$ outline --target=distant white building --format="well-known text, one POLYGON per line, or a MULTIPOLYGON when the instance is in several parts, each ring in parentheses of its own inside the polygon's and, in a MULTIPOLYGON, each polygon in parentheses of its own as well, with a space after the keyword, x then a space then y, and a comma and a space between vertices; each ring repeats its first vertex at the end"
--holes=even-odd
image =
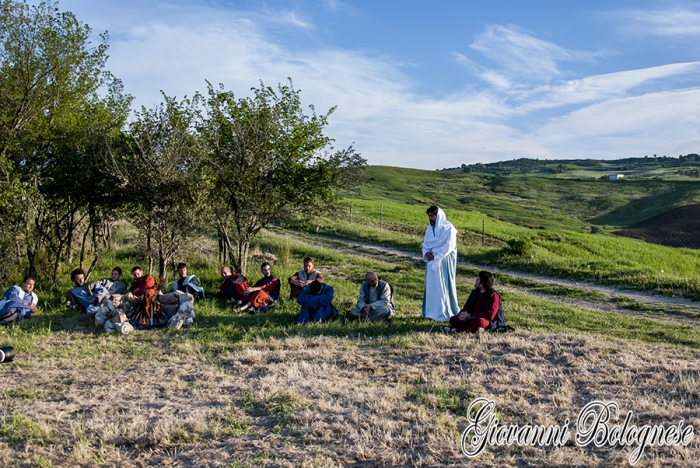
POLYGON ((624 174, 614 174, 609 176, 609 180, 619 180, 624 178, 624 174))

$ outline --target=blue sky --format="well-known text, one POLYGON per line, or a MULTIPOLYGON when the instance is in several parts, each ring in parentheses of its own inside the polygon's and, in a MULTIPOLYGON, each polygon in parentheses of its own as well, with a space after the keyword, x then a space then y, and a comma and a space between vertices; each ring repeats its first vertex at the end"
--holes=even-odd
POLYGON ((108 68, 122 80, 138 106, 159 103, 161 91, 179 97, 206 90, 205 79, 245 96, 260 81, 273 86, 291 76, 304 104, 314 104, 319 113, 337 105, 326 132, 339 148, 353 145, 370 163, 431 169, 525 157, 545 159, 602 158, 700 153, 700 2, 590 1, 367 1, 335 0, 265 1, 131 1, 62 0, 59 8, 72 11, 97 32, 109 31, 110 57, 108 68))

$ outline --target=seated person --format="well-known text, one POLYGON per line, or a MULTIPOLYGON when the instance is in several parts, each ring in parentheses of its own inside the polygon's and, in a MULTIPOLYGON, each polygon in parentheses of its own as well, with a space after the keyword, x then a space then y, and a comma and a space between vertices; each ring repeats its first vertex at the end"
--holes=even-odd
POLYGON ((196 298, 198 297, 205 298, 204 288, 201 285, 201 283, 195 275, 187 275, 187 265, 181 262, 177 266, 177 271, 179 278, 172 286, 172 291, 182 291, 190 294, 196 298))
POLYGON ((238 310, 238 313, 249 308, 253 311, 266 312, 268 307, 279 299, 281 284, 278 278, 271 275, 271 265, 266 262, 261 265, 261 269, 263 276, 254 286, 246 289, 243 294, 243 298, 245 305, 238 310))
POLYGON ((316 280, 323 282, 322 274, 314 269, 314 260, 311 256, 304 259, 304 269, 299 271, 288 279, 288 283, 290 284, 290 299, 294 299, 298 297, 302 289, 316 280))
POLYGON ((68 293, 66 307, 78 307, 84 312, 88 314, 94 314, 98 311, 100 302, 105 298, 109 296, 107 289, 99 283, 95 281, 85 283, 85 274, 84 270, 80 268, 76 268, 71 273, 71 278, 75 285, 68 293))
POLYGON ((318 280, 315 280, 303 288, 296 301, 301 305, 301 310, 298 315, 297 320, 297 324, 306 324, 311 321, 320 322, 328 320, 334 316, 334 309, 332 305, 334 294, 333 288, 329 285, 323 283, 318 280))
POLYGON ((108 290, 110 296, 119 295, 124 295, 127 291, 127 287, 125 283, 121 281, 122 273, 122 269, 119 267, 113 267, 110 278, 104 278, 98 281, 103 286, 108 290))
POLYGON ((248 288, 245 277, 238 272, 232 274, 232 270, 227 265, 221 268, 220 273, 223 281, 220 287, 220 292, 216 296, 223 299, 228 303, 232 303, 230 302, 241 304, 243 300, 243 292, 248 288))
POLYGON ((386 282, 379 279, 375 272, 370 271, 365 274, 365 281, 361 287, 357 305, 352 309, 351 313, 353 318, 365 318, 369 320, 387 320, 393 316, 395 312, 395 305, 393 299, 393 291, 391 286, 386 282))
POLYGON ((20 286, 15 285, 4 292, 3 298, 0 302, 0 324, 7 324, 20 321, 29 317, 32 313, 36 313, 38 301, 38 297, 33 291, 35 283, 34 277, 26 276, 20 286))
POLYGON ((142 268, 139 266, 134 266, 131 271, 134 278, 134 281, 130 287, 129 291, 134 297, 141 298, 145 294, 147 290, 155 288, 156 284, 153 276, 149 274, 144 277, 142 268))
POLYGON ((144 276, 143 269, 139 266, 134 266, 131 271, 134 279, 129 292, 124 297, 125 301, 130 305, 125 311, 132 326, 139 328, 147 328, 161 326, 167 321, 166 315, 161 310, 156 300, 159 288, 162 283, 162 277, 156 282, 155 278, 150 274, 144 276))
POLYGON ((497 329, 505 327, 505 321, 499 294, 493 289, 494 281, 493 273, 483 270, 478 273, 478 276, 475 281, 475 288, 471 293, 464 306, 457 315, 450 318, 450 327, 444 326, 439 329, 446 333, 482 331, 486 329, 497 329))

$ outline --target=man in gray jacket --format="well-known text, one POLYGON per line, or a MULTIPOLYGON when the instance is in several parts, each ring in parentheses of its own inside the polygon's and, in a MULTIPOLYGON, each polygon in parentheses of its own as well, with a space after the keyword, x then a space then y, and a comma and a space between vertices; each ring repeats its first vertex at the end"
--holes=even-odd
POLYGON ((370 271, 365 274, 365 281, 360 288, 360 292, 356 307, 351 310, 353 318, 365 318, 369 320, 387 320, 393 316, 395 312, 395 306, 393 298, 393 289, 388 283, 379 279, 375 272, 370 271))

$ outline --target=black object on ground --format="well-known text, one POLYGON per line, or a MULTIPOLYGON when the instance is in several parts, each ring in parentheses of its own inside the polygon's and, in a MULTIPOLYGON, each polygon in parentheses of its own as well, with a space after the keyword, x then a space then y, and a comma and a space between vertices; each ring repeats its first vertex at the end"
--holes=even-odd
POLYGON ((9 362, 13 360, 15 356, 15 353, 13 347, 9 346, 4 347, 0 348, 0 363, 7 362, 9 362))

